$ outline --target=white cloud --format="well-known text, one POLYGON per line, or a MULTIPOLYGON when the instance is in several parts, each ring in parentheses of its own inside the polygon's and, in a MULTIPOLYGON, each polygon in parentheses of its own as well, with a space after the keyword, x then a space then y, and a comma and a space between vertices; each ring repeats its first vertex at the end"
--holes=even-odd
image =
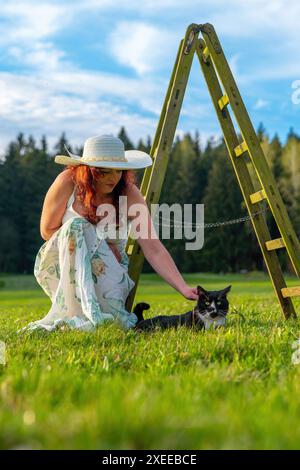
POLYGON ((60 67, 62 59, 65 58, 65 52, 57 48, 49 38, 54 38, 56 33, 68 25, 72 18, 67 6, 45 2, 43 3, 27 0, 8 2, 1 7, 0 16, 3 23, 1 30, 0 43, 0 48, 2 48, 2 54, 13 64, 28 66, 46 71, 50 69, 54 70, 60 67))
POLYGON ((64 130, 73 143, 80 145, 90 135, 98 133, 117 133, 123 124, 136 144, 140 137, 154 134, 156 118, 150 117, 145 117, 139 112, 128 111, 128 103, 148 108, 154 104, 158 107, 158 102, 154 103, 153 97, 159 97, 159 90, 150 82, 141 83, 134 80, 125 80, 121 77, 111 76, 98 73, 81 73, 77 71, 72 73, 59 73, 51 74, 47 77, 26 75, 19 76, 9 73, 0 73, 0 118, 3 124, 0 145, 2 152, 6 142, 20 131, 36 134, 46 134, 52 144, 64 130), (123 100, 126 95, 127 101, 123 100))
MULTIPOLYGON (((137 142, 139 136, 154 135, 156 122, 160 112, 179 43, 192 17, 194 22, 207 20, 214 25, 225 52, 238 85, 254 94, 255 85, 268 81, 287 79, 295 80, 300 77, 299 45, 300 29, 298 25, 300 14, 300 2, 290 0, 287 9, 285 0, 274 0, 270 3, 263 0, 214 0, 208 1, 153 0, 118 2, 111 0, 60 1, 24 0, 6 2, 0 9, 1 28, 0 47, 2 56, 22 71, 17 73, 0 72, 0 116, 2 120, 1 147, 20 130, 37 134, 44 133, 54 141, 63 129, 75 144, 81 144, 89 134, 100 131, 114 133, 123 125, 127 126, 129 134, 137 142), (99 22, 114 21, 114 27, 108 35, 101 38, 106 48, 106 52, 120 64, 135 71, 137 78, 128 78, 119 73, 109 73, 83 69, 73 63, 63 47, 63 42, 57 42, 58 34, 66 28, 78 35, 78 27, 88 28, 92 15, 99 13, 99 22), (245 46, 253 43, 253 56, 248 55, 245 46), (162 71, 166 72, 166 78, 162 78, 162 71)), ((199 101, 196 84, 191 87, 191 77, 187 86, 193 91, 184 102, 181 115, 184 119, 184 125, 179 122, 179 130, 197 126, 201 130, 203 120, 206 134, 215 129, 214 118, 210 119, 209 112, 210 104, 206 88, 199 101)), ((259 98, 253 108, 257 110, 267 107, 270 102, 259 98)), ((199 90, 202 90, 202 76, 196 64, 199 76, 199 90)), ((93 47, 99 39, 98 32, 91 41, 93 47)), ((258 96, 262 96, 260 88, 258 96)))
MULTIPOLYGON (((55 142, 62 131, 66 131, 73 144, 81 145, 88 136, 100 132, 116 133, 123 124, 127 127, 129 134, 136 143, 138 139, 154 133, 155 119, 143 116, 143 111, 155 115, 160 114, 166 82, 159 78, 154 82, 146 77, 141 79, 126 78, 121 75, 82 70, 70 62, 64 51, 58 49, 48 38, 58 30, 47 26, 46 21, 43 34, 39 31, 27 32, 34 26, 35 14, 25 15, 24 2, 19 14, 25 26, 21 28, 23 41, 16 40, 13 34, 7 36, 6 54, 14 64, 29 67, 33 72, 12 73, 0 72, 0 117, 3 123, 0 141, 0 147, 3 153, 6 142, 11 139, 20 131, 36 134, 46 134, 51 145, 55 142), (141 112, 128 110, 132 105, 141 112)), ((52 21, 59 10, 48 11, 52 21)), ((6 14, 14 15, 17 9, 7 9, 6 14)), ((36 13, 43 13, 39 9, 36 13)))
POLYGON ((245 0, 242 2, 238 0, 227 0, 226 3, 222 0, 217 0, 210 2, 211 12, 209 22, 214 25, 217 33, 239 38, 250 37, 257 38, 257 35, 263 35, 265 41, 269 41, 268 32, 275 36, 282 41, 285 34, 291 37, 299 34, 299 27, 298 23, 300 11, 300 5, 298 0, 290 0, 288 4, 288 8, 285 0, 273 0, 271 3, 264 0, 245 0), (223 5, 224 8, 219 8, 223 5))
POLYGON ((107 45, 110 49, 112 54, 120 64, 131 67, 140 75, 153 71, 157 69, 161 69, 166 60, 169 60, 171 51, 175 48, 178 43, 178 35, 162 28, 158 28, 150 24, 136 21, 122 21, 116 25, 113 31, 106 40, 107 45))
MULTIPOLYGON (((116 134, 123 124, 136 145, 140 137, 154 136, 162 106, 165 91, 168 83, 155 83, 150 79, 132 79, 119 76, 94 72, 86 72, 75 70, 65 72, 49 72, 49 74, 33 76, 29 74, 16 76, 11 73, 0 73, 0 119, 5 125, 5 131, 0 138, 0 150, 2 154, 8 140, 14 138, 20 130, 38 136, 46 134, 51 146, 55 143, 62 131, 66 131, 72 145, 81 145, 88 136, 99 133, 109 133, 116 134), (133 105, 142 110, 133 112, 127 108, 133 105), (142 109, 153 113, 148 117, 143 116, 142 109)), ((193 128, 201 128, 201 137, 212 134, 206 129, 208 123, 216 121, 211 104, 206 107, 205 102, 195 103, 191 102, 190 88, 185 98, 180 116, 183 122, 179 122, 178 131, 186 132, 189 127, 188 122, 191 121, 193 128)))
POLYGON ((268 107, 269 102, 265 100, 261 99, 258 99, 255 104, 254 107, 255 110, 261 109, 266 107, 267 105, 268 107))
POLYGON ((59 30, 63 28, 69 20, 67 4, 63 5, 47 3, 24 1, 17 2, 13 1, 2 5, 0 14, 6 21, 2 30, 0 40, 0 44, 14 43, 18 44, 25 41, 26 43, 44 39, 55 34, 59 30))
POLYGON ((8 48, 7 52, 10 57, 15 61, 23 65, 27 65, 36 69, 42 70, 45 72, 49 70, 59 70, 62 64, 62 61, 65 57, 65 53, 61 51, 54 47, 52 43, 48 42, 38 42, 28 48, 24 47, 13 46, 8 48))

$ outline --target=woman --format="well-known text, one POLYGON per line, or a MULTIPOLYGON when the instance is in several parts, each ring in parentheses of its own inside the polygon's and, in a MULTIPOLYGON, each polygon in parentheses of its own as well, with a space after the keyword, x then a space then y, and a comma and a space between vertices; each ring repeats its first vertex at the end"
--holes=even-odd
POLYGON ((42 211, 40 228, 42 237, 45 241, 38 253, 35 262, 34 273, 38 282, 52 301, 51 309, 43 319, 31 323, 22 330, 44 329, 50 331, 66 325, 75 328, 90 330, 106 321, 115 321, 125 329, 134 327, 137 321, 136 315, 125 310, 125 302, 134 284, 128 273, 128 258, 125 251, 127 240, 121 237, 109 238, 107 230, 107 225, 103 224, 104 219, 99 216, 99 211, 105 203, 116 209, 115 228, 123 227, 119 215, 119 196, 127 196, 127 221, 131 224, 136 217, 129 214, 133 204, 142 204, 145 215, 139 221, 140 233, 146 228, 147 237, 141 236, 136 237, 145 257, 156 272, 168 283, 188 299, 194 300, 198 298, 197 289, 187 286, 170 255, 157 237, 148 208, 143 196, 134 182, 134 169, 144 168, 152 165, 152 158, 144 152, 133 150, 125 151, 123 142, 111 135, 103 135, 86 139, 82 158, 67 151, 70 156, 55 156, 55 162, 66 166, 65 170, 59 174, 47 192, 42 211))

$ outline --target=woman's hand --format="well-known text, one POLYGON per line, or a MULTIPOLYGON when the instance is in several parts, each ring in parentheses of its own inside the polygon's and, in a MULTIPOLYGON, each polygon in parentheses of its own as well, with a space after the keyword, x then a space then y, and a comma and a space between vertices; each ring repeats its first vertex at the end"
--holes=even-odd
POLYGON ((199 298, 197 291, 197 287, 192 288, 186 285, 181 291, 181 293, 186 299, 191 300, 198 300, 198 296, 199 298))

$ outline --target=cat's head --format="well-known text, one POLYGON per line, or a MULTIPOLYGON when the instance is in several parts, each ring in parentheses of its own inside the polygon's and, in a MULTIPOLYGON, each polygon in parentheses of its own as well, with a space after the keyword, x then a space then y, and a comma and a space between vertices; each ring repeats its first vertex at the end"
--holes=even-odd
POLYGON ((203 321, 206 329, 209 329, 213 325, 214 329, 220 326, 225 326, 226 322, 226 318, 229 308, 229 303, 227 297, 227 293, 231 290, 231 285, 221 290, 217 291, 209 291, 198 285, 197 288, 197 292, 199 297, 195 309, 195 315, 203 321))

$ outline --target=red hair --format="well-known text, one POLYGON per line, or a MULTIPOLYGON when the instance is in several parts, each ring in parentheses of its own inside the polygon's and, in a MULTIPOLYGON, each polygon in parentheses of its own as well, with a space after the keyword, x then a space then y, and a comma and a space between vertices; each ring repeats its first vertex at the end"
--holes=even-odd
MULTIPOLYGON (((100 218, 96 214, 97 207, 95 203, 96 189, 96 181, 101 170, 102 169, 86 165, 81 165, 75 166, 71 165, 67 165, 66 168, 72 170, 72 179, 76 188, 76 194, 86 210, 85 218, 93 224, 97 224, 100 218)), ((113 204, 116 210, 116 223, 118 223, 119 207, 119 195, 125 195, 125 191, 128 185, 132 184, 136 184, 136 176, 133 170, 122 170, 122 175, 119 181, 113 191, 113 204)))

